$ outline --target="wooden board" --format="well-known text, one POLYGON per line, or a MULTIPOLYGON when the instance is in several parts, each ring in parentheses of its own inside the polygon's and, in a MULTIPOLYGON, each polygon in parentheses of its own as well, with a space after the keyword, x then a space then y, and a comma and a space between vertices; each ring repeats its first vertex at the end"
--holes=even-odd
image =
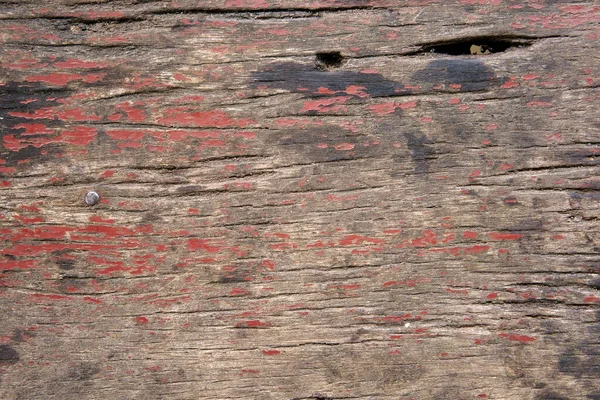
POLYGON ((600 6, 596 1, 528 0, 117 0, 0 1, 0 191, 1 195, 0 234, 0 399, 518 399, 533 400, 600 399, 600 197, 599 162, 600 6), (92 190, 102 197, 91 207, 83 199, 92 190))

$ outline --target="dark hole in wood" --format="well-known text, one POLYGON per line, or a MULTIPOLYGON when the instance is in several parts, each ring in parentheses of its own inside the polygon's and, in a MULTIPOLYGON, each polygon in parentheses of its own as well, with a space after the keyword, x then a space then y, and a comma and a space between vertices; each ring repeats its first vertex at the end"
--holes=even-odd
POLYGON ((529 46, 533 43, 527 40, 489 38, 469 38, 461 40, 435 44, 424 46, 419 53, 431 53, 451 55, 485 55, 503 52, 511 48, 516 48, 529 46))
POLYGON ((336 51, 332 52, 320 52, 316 53, 316 58, 315 62, 318 69, 323 69, 336 68, 341 66, 344 59, 343 55, 339 52, 336 51))

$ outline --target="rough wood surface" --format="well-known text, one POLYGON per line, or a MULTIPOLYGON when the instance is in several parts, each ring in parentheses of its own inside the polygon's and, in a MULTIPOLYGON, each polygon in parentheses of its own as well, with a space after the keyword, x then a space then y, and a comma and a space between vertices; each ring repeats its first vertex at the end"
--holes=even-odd
POLYGON ((524 0, 117 0, 0 1, 0 191, 2 198, 0 220, 0 399, 518 399, 533 400, 600 399, 600 197, 599 162, 600 6, 596 1, 524 0), (101 194, 100 204, 88 206, 82 201, 89 190, 101 194), (461 55, 465 47, 477 55, 461 55))

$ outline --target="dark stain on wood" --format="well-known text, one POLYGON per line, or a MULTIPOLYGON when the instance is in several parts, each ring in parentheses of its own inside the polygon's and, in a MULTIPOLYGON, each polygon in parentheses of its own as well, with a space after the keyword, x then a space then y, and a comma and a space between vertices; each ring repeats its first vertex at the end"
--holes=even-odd
POLYGON ((322 71, 309 64, 291 63, 272 63, 260 71, 253 73, 251 85, 255 87, 265 87, 275 89, 283 89, 293 92, 304 93, 312 97, 320 97, 346 95, 359 98, 363 94, 374 98, 378 97, 401 96, 410 94, 411 90, 407 89, 404 84, 386 79, 381 74, 339 70, 333 71, 322 71))
POLYGON ((8 345, 0 345, 0 364, 4 363, 9 364, 13 364, 17 363, 20 359, 20 355, 19 354, 14 348, 8 345))
POLYGON ((427 67, 414 73, 411 79, 415 84, 423 85, 431 89, 440 85, 450 86, 451 85, 459 85, 461 91, 466 92, 486 90, 504 83, 505 80, 497 78, 493 70, 483 62, 478 60, 460 59, 437 59, 428 63, 427 67))
POLYGON ((404 133, 408 147, 410 151, 410 156, 415 164, 415 168, 414 170, 416 174, 427 174, 429 171, 429 162, 434 154, 434 150, 430 145, 434 144, 433 140, 427 137, 422 133, 404 133))

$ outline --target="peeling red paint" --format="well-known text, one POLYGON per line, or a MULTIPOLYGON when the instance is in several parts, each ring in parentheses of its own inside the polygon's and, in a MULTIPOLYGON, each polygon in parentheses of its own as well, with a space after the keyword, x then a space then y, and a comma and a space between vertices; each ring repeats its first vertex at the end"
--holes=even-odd
POLYGON ((347 102, 352 96, 340 96, 336 97, 324 99, 305 101, 301 112, 310 112, 308 111, 325 112, 345 110, 345 107, 338 104, 343 104, 347 102))
POLYGON ((475 245, 473 246, 464 248, 463 251, 466 254, 478 254, 487 252, 490 248, 490 246, 484 245, 475 245))
POLYGON ((425 247, 429 245, 433 245, 437 244, 437 237, 436 233, 430 230, 425 230, 422 237, 417 238, 410 241, 410 245, 416 247, 425 247))
POLYGON ((203 127, 216 127, 220 128, 233 127, 245 127, 256 122, 248 118, 236 119, 231 118, 224 112, 220 110, 200 111, 195 111, 188 107, 176 107, 164 110, 163 116, 157 119, 160 124, 203 127))
POLYGON ((364 243, 379 244, 385 244, 386 240, 384 239, 371 238, 359 235, 346 235, 339 241, 339 245, 342 246, 356 245, 360 245, 364 243))
POLYGON ((97 130, 95 128, 82 126, 76 126, 70 129, 61 131, 57 136, 37 136, 33 137, 29 136, 16 137, 13 135, 4 135, 4 144, 6 148, 12 151, 18 151, 29 146, 40 147, 53 143, 59 143, 70 144, 80 146, 86 146, 94 140, 97 134, 97 130))
POLYGON ((32 75, 25 77, 26 81, 31 82, 40 82, 58 86, 64 86, 71 82, 76 80, 80 80, 89 83, 95 83, 101 80, 106 74, 103 73, 99 74, 91 74, 83 75, 77 74, 55 73, 45 75, 32 75))

